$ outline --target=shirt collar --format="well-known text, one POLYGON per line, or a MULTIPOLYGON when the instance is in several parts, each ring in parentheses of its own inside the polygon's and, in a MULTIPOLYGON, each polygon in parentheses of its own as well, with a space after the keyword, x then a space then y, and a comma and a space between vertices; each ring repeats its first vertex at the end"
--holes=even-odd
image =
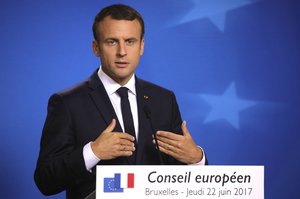
MULTIPOLYGON (((101 81, 103 84, 105 89, 109 96, 110 95, 111 95, 117 91, 123 85, 121 85, 116 82, 105 73, 103 71, 101 67, 100 67, 98 71, 98 76, 101 81)), ((135 76, 134 74, 131 78, 123 87, 127 87, 132 94, 136 95, 135 80, 135 76)))

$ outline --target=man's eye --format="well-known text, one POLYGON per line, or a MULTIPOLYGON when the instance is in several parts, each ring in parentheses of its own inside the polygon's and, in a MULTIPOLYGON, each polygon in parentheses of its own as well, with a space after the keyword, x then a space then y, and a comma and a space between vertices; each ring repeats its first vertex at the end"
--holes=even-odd
POLYGON ((128 44, 129 46, 134 44, 135 40, 127 40, 126 42, 127 46, 128 44))
POLYGON ((118 43, 116 41, 112 40, 108 40, 107 43, 109 46, 114 46, 118 43))

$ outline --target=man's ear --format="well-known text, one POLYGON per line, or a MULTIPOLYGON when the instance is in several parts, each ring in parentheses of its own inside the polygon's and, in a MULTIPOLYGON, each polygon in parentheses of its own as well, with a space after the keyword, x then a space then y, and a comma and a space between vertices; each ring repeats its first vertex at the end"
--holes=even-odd
POLYGON ((101 52, 100 54, 100 48, 97 41, 95 40, 93 40, 92 45, 93 50, 94 54, 98 57, 100 57, 101 52))
POLYGON ((140 56, 142 56, 144 52, 144 48, 145 42, 143 38, 141 41, 140 52, 140 56))

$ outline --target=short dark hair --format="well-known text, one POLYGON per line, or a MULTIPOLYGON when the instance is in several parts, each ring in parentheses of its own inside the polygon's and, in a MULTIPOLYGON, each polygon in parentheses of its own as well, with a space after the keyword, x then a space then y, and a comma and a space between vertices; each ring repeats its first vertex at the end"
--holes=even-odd
POLYGON ((103 21, 105 17, 109 16, 113 19, 118 20, 127 20, 132 21, 136 19, 137 19, 141 26, 141 40, 144 36, 145 31, 144 22, 142 16, 136 10, 131 7, 127 5, 121 4, 115 4, 106 7, 101 10, 95 17, 92 29, 93 31, 94 39, 98 41, 98 24, 102 21, 103 21))

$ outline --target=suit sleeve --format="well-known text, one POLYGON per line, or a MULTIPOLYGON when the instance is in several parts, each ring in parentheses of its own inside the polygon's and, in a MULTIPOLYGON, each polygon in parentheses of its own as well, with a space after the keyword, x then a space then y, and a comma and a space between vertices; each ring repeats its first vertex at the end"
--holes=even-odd
POLYGON ((76 146, 75 138, 70 111, 60 95, 54 94, 49 100, 47 117, 44 126, 40 146, 40 152, 34 176, 35 181, 42 194, 49 195, 55 194, 79 184, 91 180, 94 176, 86 170, 83 155, 83 146, 76 146))

